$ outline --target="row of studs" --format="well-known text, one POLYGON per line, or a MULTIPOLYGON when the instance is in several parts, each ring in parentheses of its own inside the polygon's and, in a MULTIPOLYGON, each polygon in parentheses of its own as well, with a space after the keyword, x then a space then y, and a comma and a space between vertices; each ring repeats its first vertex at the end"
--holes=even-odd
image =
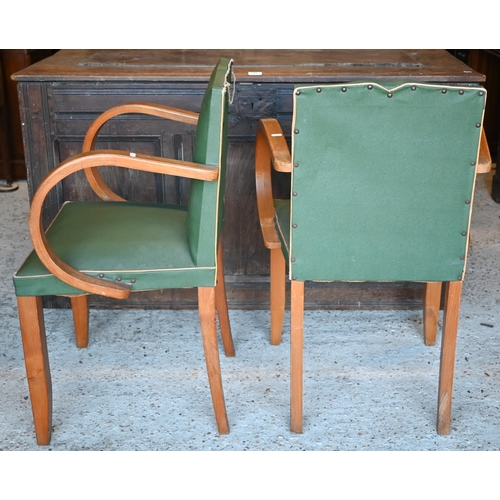
MULTIPOLYGON (((464 95, 465 91, 461 88, 458 92, 459 95, 464 95)), ((412 91, 416 91, 418 87, 414 85, 410 87, 412 91)), ((442 94, 446 94, 448 91, 448 89, 444 88, 441 91, 442 94)), ((369 84, 367 87, 368 91, 373 89, 373 85, 369 84)), ((316 89, 317 93, 321 93, 323 88, 319 87, 316 89)), ((342 86, 341 91, 345 93, 348 89, 347 87, 343 87, 342 86)), ((388 92, 386 97, 390 98, 393 96, 392 92, 388 92)), ((482 96, 484 95, 484 91, 479 91, 477 95, 482 96)), ((298 90, 297 89, 296 94, 296 95, 300 95, 302 91, 298 90)))

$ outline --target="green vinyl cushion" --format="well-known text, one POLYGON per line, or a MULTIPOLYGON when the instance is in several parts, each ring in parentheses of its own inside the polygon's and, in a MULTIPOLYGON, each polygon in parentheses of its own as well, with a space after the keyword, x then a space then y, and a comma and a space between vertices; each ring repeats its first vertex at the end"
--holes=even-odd
MULTIPOLYGON (((104 280, 117 280, 131 284, 132 291, 215 285, 215 266, 198 267, 194 264, 188 244, 187 217, 187 207, 146 203, 122 202, 99 202, 69 202, 64 205, 48 231, 47 238, 57 255, 69 265, 94 277, 104 274, 104 280)), ((33 251, 13 278, 17 296, 76 294, 82 292, 62 282, 47 271, 33 251)))
POLYGON ((463 87, 450 85, 357 83, 339 85, 311 86, 295 88, 292 157, 298 167, 293 169, 291 205, 292 223, 291 236, 290 275, 299 280, 394 281, 448 281, 462 279, 465 267, 475 174, 486 93, 480 86, 463 87))

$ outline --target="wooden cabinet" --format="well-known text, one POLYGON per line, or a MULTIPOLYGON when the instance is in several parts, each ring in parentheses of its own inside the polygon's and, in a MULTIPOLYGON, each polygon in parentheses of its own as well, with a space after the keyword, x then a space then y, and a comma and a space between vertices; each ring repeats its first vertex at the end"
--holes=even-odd
MULTIPOLYGON (((221 56, 234 58, 236 83, 229 113, 229 142, 226 199, 227 210, 223 233, 229 305, 232 307, 249 308, 267 307, 269 299, 268 281, 269 255, 262 242, 257 214, 254 167, 254 144, 258 119, 265 117, 277 117, 289 139, 292 115, 292 90, 296 83, 352 81, 358 79, 385 81, 483 82, 483 75, 472 70, 445 51, 375 50, 313 50, 307 51, 281 50, 127 50, 63 50, 13 76, 18 83, 30 196, 34 193, 42 178, 62 160, 80 151, 84 135, 91 122, 103 111, 114 105, 132 101, 154 102, 198 111, 211 70, 221 56)), ((101 132, 98 146, 153 154, 188 160, 192 158, 193 127, 148 117, 127 115, 111 120, 101 132)), ((421 285, 401 283, 316 283, 307 288, 306 307, 357 308, 402 308, 421 307, 421 285)), ((120 194, 130 199, 185 204, 189 181, 108 168, 104 177, 120 194)), ((196 307, 196 293, 191 290, 166 290, 158 292, 136 294, 125 303, 95 297, 94 304, 118 307, 137 305, 155 307, 196 307)), ((82 174, 65 182, 52 192, 46 208, 45 221, 49 222, 66 199, 94 199, 82 174)), ((275 174, 278 197, 289 197, 289 178, 283 174, 275 174)))

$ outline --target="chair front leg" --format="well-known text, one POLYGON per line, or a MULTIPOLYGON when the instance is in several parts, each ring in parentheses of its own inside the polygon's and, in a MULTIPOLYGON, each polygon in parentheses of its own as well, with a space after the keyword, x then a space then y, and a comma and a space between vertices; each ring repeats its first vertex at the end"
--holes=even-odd
POLYGON ((85 348, 88 346, 89 312, 88 295, 82 295, 80 296, 71 297, 71 303, 74 321, 76 343, 78 348, 85 348))
POLYGON ((431 346, 435 345, 438 324, 442 285, 442 282, 429 282, 424 284, 423 298, 424 338, 426 346, 431 346))
POLYGON ((219 244, 217 259, 217 284, 215 290, 215 295, 217 315, 223 343, 226 356, 231 357, 235 357, 235 351, 231 331, 228 312, 224 270, 223 252, 222 241, 220 241, 219 244))
POLYGON ((304 312, 304 282, 292 280, 291 285, 291 423, 290 427, 292 432, 298 433, 302 433, 303 392, 303 334, 304 312))
POLYGON ((229 429, 224 398, 218 349, 216 329, 216 324, 215 287, 198 287, 198 293, 199 311, 205 357, 214 410, 219 432, 221 434, 229 434, 229 429))
POLYGON ((29 297, 17 297, 22 340, 26 369, 37 441, 38 445, 49 445, 51 437, 52 413, 52 389, 43 312, 42 297, 27 296, 29 297))
POLYGON ((438 407, 437 430, 438 434, 446 434, 450 433, 451 412, 452 396, 456 346, 458 327, 462 286, 462 281, 447 282, 445 296, 444 313, 442 343, 439 380, 438 407))
POLYGON ((279 345, 281 340, 284 317, 285 309, 285 292, 286 270, 286 263, 281 248, 270 250, 270 320, 271 326, 270 339, 271 345, 279 345))

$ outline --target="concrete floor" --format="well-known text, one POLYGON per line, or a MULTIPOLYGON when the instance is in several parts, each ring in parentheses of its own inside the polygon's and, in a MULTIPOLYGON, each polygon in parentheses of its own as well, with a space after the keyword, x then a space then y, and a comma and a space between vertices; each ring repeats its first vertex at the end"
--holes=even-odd
POLYGON ((289 314, 285 319, 285 331, 281 346, 271 346, 268 341, 268 311, 229 311, 237 354, 235 358, 220 357, 231 433, 225 437, 217 434, 205 368, 197 311, 91 310, 89 348, 76 349, 70 310, 45 310, 54 395, 53 435, 50 447, 37 447, 27 387, 12 276, 31 248, 27 225, 28 203, 26 182, 16 192, 0 193, 2 232, 0 240, 0 325, 0 450, 429 450, 500 450, 500 207, 490 199, 491 174, 478 176, 472 227, 472 241, 463 293, 457 352, 451 434, 439 437, 435 431, 440 336, 435 347, 424 346, 421 311, 306 311, 305 322, 304 434, 289 433, 289 314))

